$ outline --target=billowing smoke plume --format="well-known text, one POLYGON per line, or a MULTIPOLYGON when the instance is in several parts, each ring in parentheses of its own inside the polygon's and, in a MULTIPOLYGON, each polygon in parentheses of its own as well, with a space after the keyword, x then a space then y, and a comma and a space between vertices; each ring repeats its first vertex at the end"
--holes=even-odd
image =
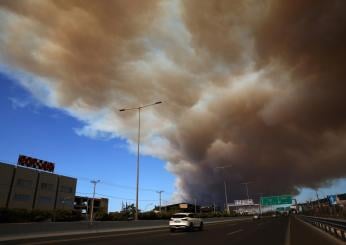
POLYGON ((29 77, 34 77, 36 82, 22 80, 22 84, 37 93, 35 88, 45 86, 48 105, 62 108, 87 123, 78 133, 95 137, 105 132, 134 142, 136 138, 136 114, 119 114, 116 109, 163 100, 163 105, 150 108, 143 115, 143 132, 144 152, 166 160, 168 169, 177 176, 177 195, 183 199, 221 200, 223 179, 230 183, 231 199, 245 198, 244 187, 239 183, 251 181, 251 193, 279 194, 286 193, 296 194, 299 187, 319 187, 346 176, 346 72, 344 61, 346 54, 346 2, 342 0, 312 0, 300 1, 284 0, 208 1, 190 0, 186 1, 64 0, 53 1, 1 0, 0 16, 0 58, 2 63, 22 71, 29 77), (219 166, 227 166, 222 171, 219 166))

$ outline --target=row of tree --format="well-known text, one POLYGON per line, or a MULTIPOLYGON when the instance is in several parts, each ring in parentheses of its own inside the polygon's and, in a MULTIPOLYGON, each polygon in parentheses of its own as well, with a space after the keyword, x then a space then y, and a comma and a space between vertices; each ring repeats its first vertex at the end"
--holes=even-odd
MULTIPOLYGON (((71 210, 53 210, 55 211, 38 210, 14 209, 0 208, 0 223, 28 222, 44 222, 75 221, 88 220, 89 217, 80 213, 79 211, 71 210)), ((128 221, 133 220, 136 208, 133 203, 129 205, 124 206, 120 212, 116 212, 106 213, 102 209, 94 214, 94 220, 99 221, 128 221)), ((160 212, 156 210, 148 212, 139 212, 139 219, 146 220, 168 219, 172 217, 173 214, 177 212, 177 210, 164 211, 160 212)), ((225 212, 210 212, 206 213, 201 213, 199 214, 201 218, 222 217, 236 216, 236 214, 232 212, 229 214, 225 212)))

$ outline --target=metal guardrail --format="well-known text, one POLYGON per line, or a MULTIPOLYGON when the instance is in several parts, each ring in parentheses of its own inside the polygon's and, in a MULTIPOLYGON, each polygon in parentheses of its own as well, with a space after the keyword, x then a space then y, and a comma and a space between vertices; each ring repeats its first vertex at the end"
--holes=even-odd
POLYGON ((327 232, 342 240, 342 241, 346 241, 346 220, 333 219, 327 218, 313 217, 315 216, 307 216, 302 215, 298 216, 300 218, 304 221, 309 223, 327 232))

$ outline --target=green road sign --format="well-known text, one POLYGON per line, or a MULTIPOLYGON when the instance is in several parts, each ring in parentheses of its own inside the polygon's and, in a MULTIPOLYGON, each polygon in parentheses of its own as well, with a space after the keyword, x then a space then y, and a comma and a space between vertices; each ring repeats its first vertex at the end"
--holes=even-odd
POLYGON ((290 195, 283 195, 279 196, 263 197, 261 197, 260 202, 262 206, 283 205, 281 204, 292 204, 292 196, 290 195))

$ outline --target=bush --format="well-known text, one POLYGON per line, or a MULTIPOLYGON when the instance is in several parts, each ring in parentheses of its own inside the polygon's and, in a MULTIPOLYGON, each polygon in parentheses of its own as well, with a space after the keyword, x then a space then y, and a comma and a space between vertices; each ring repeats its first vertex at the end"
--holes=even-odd
POLYGON ((154 212, 146 212, 144 213, 140 213, 139 215, 139 219, 148 220, 153 220, 162 219, 164 218, 162 214, 161 212, 161 214, 157 214, 154 212))
POLYGON ((110 221, 110 219, 109 214, 108 214, 104 212, 96 212, 94 216, 94 219, 98 221, 110 221))
POLYGON ((32 210, 30 213, 30 221, 37 222, 45 221, 49 221, 52 220, 53 214, 53 212, 52 211, 40 210, 32 210))
POLYGON ((83 220, 81 213, 73 210, 56 210, 54 213, 53 221, 54 220, 58 222, 69 221, 78 221, 83 220))
MULTIPOLYGON (((159 213, 151 212, 143 213, 139 214, 139 219, 148 220, 166 219, 170 219, 174 213, 178 212, 176 211, 170 211, 168 212, 157 212, 159 213)), ((227 212, 203 213, 197 213, 197 216, 201 218, 205 218, 222 217, 235 217, 236 215, 236 213, 232 211, 228 214, 227 212)))
POLYGON ((30 215, 30 211, 28 211, 25 209, 11 209, 3 208, 1 209, 0 210, 0 221, 1 223, 5 223, 12 222, 10 223, 17 222, 29 222, 31 219, 30 215))
POLYGON ((31 210, 31 211, 24 209, 14 209, 0 208, 0 223, 10 223, 29 222, 56 221, 78 221, 83 219, 81 213, 71 210, 58 210, 54 211, 40 210, 31 210))
POLYGON ((125 212, 112 212, 110 213, 106 216, 103 217, 105 218, 109 221, 127 221, 133 218, 133 215, 129 213, 125 212))

